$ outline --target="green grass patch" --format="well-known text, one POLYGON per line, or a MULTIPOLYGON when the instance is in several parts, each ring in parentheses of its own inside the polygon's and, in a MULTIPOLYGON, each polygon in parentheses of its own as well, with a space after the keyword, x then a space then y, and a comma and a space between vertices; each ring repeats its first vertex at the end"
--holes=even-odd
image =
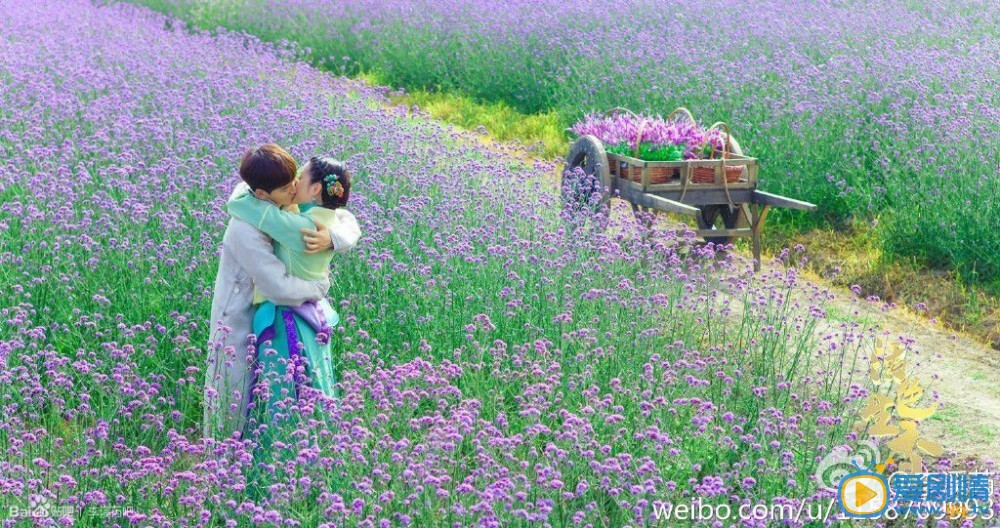
MULTIPOLYGON (((417 89, 411 92, 390 94, 389 98, 394 104, 415 105, 435 118, 468 130, 481 129, 500 142, 516 141, 528 148, 531 153, 540 157, 551 159, 565 157, 569 143, 565 127, 557 112, 551 111, 535 114, 524 114, 504 102, 487 102, 477 101, 459 91, 435 91, 423 89, 417 89)), ((385 85, 385 79, 376 72, 360 73, 357 77, 374 86, 385 85)))

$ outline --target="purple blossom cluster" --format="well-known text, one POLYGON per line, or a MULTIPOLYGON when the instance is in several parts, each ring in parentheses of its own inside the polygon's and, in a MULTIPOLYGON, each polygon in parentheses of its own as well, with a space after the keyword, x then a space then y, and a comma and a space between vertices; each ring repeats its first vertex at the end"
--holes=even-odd
POLYGON ((570 128, 576 136, 592 135, 608 145, 627 144, 629 148, 638 149, 639 142, 654 147, 678 146, 683 148, 683 159, 696 159, 704 157, 702 152, 707 143, 714 149, 721 150, 725 142, 725 137, 717 128, 707 131, 696 123, 685 119, 667 120, 659 116, 633 115, 618 113, 612 115, 588 114, 570 128))
POLYGON ((294 46, 267 45, 244 33, 181 31, 179 22, 127 4, 102 5, 82 0, 6 3, 0 23, 0 329, 0 526, 73 526, 595 526, 654 525, 653 505, 685 501, 698 492, 734 504, 794 500, 825 501, 809 477, 819 455, 857 438, 849 429, 867 387, 852 381, 851 355, 869 348, 877 332, 859 323, 826 320, 827 291, 802 280, 793 266, 754 276, 747 261, 693 243, 694 233, 643 234, 629 216, 615 215, 609 231, 582 236, 549 177, 553 164, 524 161, 520 151, 488 147, 404 107, 390 107, 379 89, 317 71, 294 46), (207 322, 229 192, 236 183, 236 161, 244 148, 267 141, 282 143, 300 160, 326 152, 344 158, 355 175, 354 211, 365 234, 356 251, 337 260, 330 294, 343 319, 330 333, 341 399, 325 400, 308 390, 288 407, 297 426, 274 444, 288 456, 260 466, 254 456, 254 438, 200 439, 207 322))

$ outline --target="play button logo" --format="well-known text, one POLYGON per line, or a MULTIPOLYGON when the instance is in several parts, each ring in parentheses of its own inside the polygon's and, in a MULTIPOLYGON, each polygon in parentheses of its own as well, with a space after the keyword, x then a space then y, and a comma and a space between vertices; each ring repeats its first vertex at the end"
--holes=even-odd
POLYGON ((871 487, 864 482, 859 480, 854 481, 856 504, 862 508, 872 500, 870 499, 876 498, 878 494, 875 490, 874 492, 871 487))
POLYGON ((849 475, 842 480, 839 490, 839 496, 841 508, 846 515, 853 517, 876 517, 884 511, 888 503, 888 487, 884 479, 881 475, 865 472, 849 475))

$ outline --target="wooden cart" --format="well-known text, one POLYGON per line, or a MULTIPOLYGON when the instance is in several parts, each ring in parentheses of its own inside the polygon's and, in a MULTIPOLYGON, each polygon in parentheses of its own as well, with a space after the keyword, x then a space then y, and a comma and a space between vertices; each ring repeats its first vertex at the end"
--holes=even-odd
POLYGON ((760 269, 760 243, 763 224, 770 207, 782 207, 815 212, 817 205, 758 190, 758 164, 756 158, 745 156, 737 141, 727 131, 727 148, 719 159, 666 162, 647 162, 634 157, 607 153, 601 140, 589 135, 580 137, 571 144, 566 161, 566 178, 575 178, 582 181, 563 182, 563 205, 579 206, 585 200, 604 215, 610 214, 607 205, 612 197, 617 197, 630 203, 634 213, 663 211, 693 216, 698 224, 697 234, 709 243, 728 244, 736 237, 751 237, 755 271, 760 269), (600 200, 595 204, 592 197, 600 192, 600 200), (657 175, 655 181, 651 176, 655 170, 657 175))

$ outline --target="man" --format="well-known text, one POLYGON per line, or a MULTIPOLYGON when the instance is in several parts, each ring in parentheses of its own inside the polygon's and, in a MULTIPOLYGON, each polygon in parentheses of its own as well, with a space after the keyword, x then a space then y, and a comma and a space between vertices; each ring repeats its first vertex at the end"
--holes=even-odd
MULTIPOLYGON (((289 275, 284 265, 274 254, 271 238, 247 223, 231 217, 224 235, 212 306, 205 393, 204 438, 228 438, 238 431, 242 438, 254 378, 255 358, 254 343, 250 338, 253 314, 252 296, 255 287, 268 299, 279 305, 296 306, 310 300, 324 299, 330 285, 328 277, 317 281, 305 281, 289 275)), ((294 203, 298 184, 295 161, 290 154, 276 144, 270 143, 247 151, 242 158, 239 171, 241 177, 259 199, 269 200, 281 208, 294 203)), ((352 247, 358 238, 348 233, 330 232, 346 227, 317 225, 317 230, 303 230, 307 247, 311 252, 332 249, 331 237, 352 247)), ((337 247, 338 252, 347 247, 337 247)))

